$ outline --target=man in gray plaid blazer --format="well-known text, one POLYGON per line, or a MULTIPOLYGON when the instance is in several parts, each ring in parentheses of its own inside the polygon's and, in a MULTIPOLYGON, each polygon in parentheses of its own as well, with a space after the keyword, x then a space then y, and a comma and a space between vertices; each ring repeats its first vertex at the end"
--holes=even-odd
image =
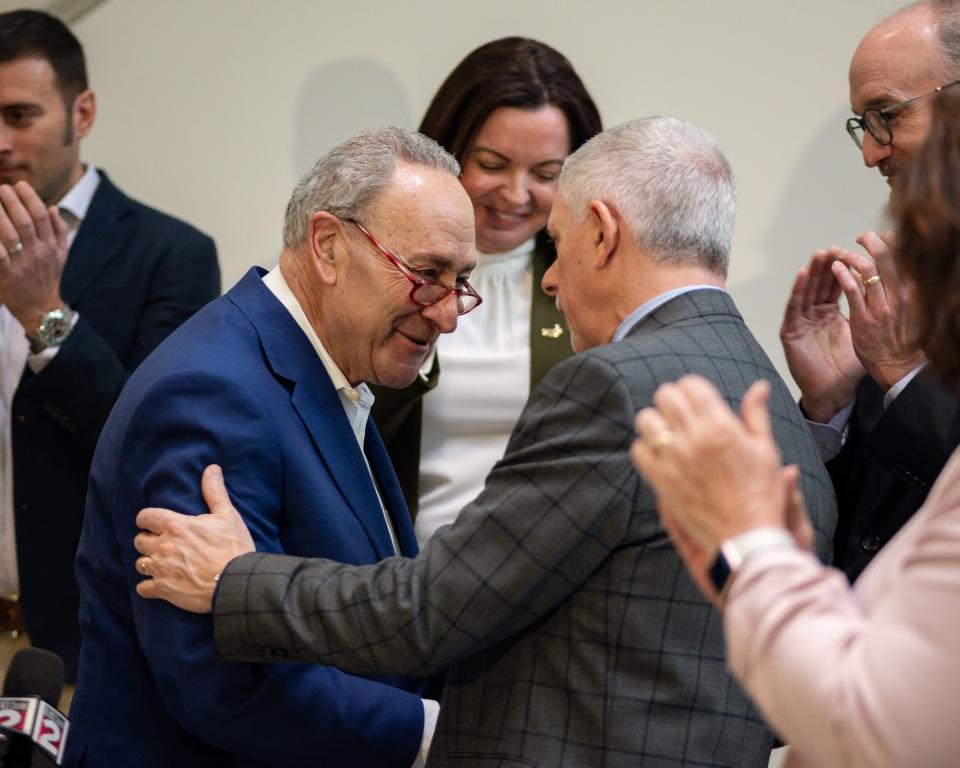
MULTIPOLYGON (((569 320, 577 355, 555 368, 532 393, 507 447, 478 498, 464 509, 454 525, 440 530, 415 559, 391 558, 372 566, 348 567, 334 562, 251 553, 236 558, 223 570, 213 604, 215 636, 223 659, 241 661, 305 659, 362 674, 430 674, 448 669, 441 714, 429 759, 430 766, 766 766, 773 738, 725 668, 721 621, 688 577, 659 522, 653 493, 629 463, 633 417, 662 383, 696 372, 711 380, 735 407, 753 380, 771 381, 770 411, 783 460, 802 467, 802 485, 821 557, 826 557, 836 515, 832 486, 794 400, 723 289, 735 213, 735 190, 729 167, 712 138, 690 124, 667 118, 648 118, 621 125, 595 137, 566 161, 548 228, 559 256, 542 281, 569 320)), ((213 577, 242 546, 210 549, 222 534, 236 539, 237 525, 224 490, 209 490, 215 514, 181 521, 169 511, 145 510, 138 521, 153 534, 138 536, 138 548, 149 557, 154 584, 142 584, 141 594, 165 598, 193 610, 210 610, 213 577), (185 557, 194 563, 190 572, 179 565, 185 557)))

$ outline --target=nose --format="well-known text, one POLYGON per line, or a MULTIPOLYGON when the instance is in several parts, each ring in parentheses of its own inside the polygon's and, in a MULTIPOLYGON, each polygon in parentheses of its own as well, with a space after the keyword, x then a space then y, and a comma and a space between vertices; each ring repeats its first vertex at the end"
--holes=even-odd
POLYGON ((451 293, 438 302, 422 309, 421 312, 422 316, 438 328, 441 333, 451 333, 456 329, 458 320, 457 301, 456 293, 451 293))
POLYGON ((557 268, 556 259, 545 272, 541 281, 541 289, 550 297, 556 298, 558 291, 557 268))
POLYGON ((505 181, 501 190, 501 194, 504 200, 512 205, 520 206, 526 203, 530 196, 528 185, 527 176, 523 173, 518 172, 509 176, 505 181))
POLYGON ((12 136, 13 132, 6 124, 4 120, 0 119, 0 154, 5 154, 11 152, 13 149, 12 136))
POLYGON ((884 145, 877 142, 869 132, 864 132, 862 147, 862 152, 864 164, 868 167, 872 168, 877 166, 884 160, 891 156, 893 149, 892 144, 884 145))

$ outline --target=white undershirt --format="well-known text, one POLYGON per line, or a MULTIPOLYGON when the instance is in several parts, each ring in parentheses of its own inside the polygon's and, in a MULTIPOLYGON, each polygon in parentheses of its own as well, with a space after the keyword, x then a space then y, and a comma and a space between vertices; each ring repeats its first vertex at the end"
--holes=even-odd
MULTIPOLYGON (((0 543, 0 595, 19 593, 14 520, 11 431, 10 414, 14 395, 27 363, 37 375, 53 358, 59 350, 58 346, 50 347, 38 354, 30 354, 25 331, 4 305, 0 304, 0 428, 2 432, 2 444, 0 448, 0 543)), ((101 179, 92 164, 88 164, 82 177, 59 202, 61 213, 68 227, 68 248, 72 245, 101 179)))
POLYGON ((530 318, 532 306, 532 256, 535 242, 532 238, 514 251, 501 254, 478 253, 478 264, 469 281, 483 298, 483 303, 470 314, 460 317, 455 333, 442 335, 437 344, 441 370, 438 386, 424 397, 419 485, 419 508, 414 526, 421 546, 439 527, 453 522, 460 510, 481 492, 486 475, 503 455, 511 432, 530 393, 530 318))

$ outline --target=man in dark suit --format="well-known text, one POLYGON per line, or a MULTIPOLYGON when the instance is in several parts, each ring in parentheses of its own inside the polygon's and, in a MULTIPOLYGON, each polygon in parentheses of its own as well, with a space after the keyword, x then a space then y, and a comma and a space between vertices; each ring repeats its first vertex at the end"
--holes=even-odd
MULTIPOLYGON (((799 410, 723 288, 735 214, 735 191, 729 166, 711 138, 690 124, 667 118, 648 118, 610 129, 591 140, 566 161, 548 227, 558 255, 542 282, 567 317, 577 355, 555 366, 531 395, 502 459, 488 476, 484 491, 412 559, 394 558, 360 569, 325 560, 298 560, 260 552, 235 558, 221 574, 214 607, 214 632, 223 659, 303 658, 357 672, 427 673, 450 667, 430 766, 552 766, 767 765, 773 738, 725 669, 721 621, 688 577, 658 520, 652 490, 633 472, 629 455, 634 414, 649 404, 658 385, 695 371, 711 380, 734 405, 758 377, 771 381, 774 430, 785 461, 798 464, 821 555, 827 555, 836 512, 830 483, 799 410)), ((158 508, 141 512, 140 566, 150 577, 137 588, 146 597, 164 597, 193 610, 210 610, 215 575, 236 554, 253 548, 210 469, 203 482, 216 513, 191 520, 158 508), (209 546, 226 535, 227 547, 209 546)))
MULTIPOLYGON (((926 358, 911 336, 910 297, 898 278, 887 239, 867 231, 856 240, 867 254, 836 248, 819 250, 797 277, 780 333, 790 371, 801 391, 801 407, 807 415, 836 488, 839 516, 835 542, 835 563, 854 581, 877 553, 921 507, 934 481, 960 441, 960 401, 926 369, 926 358), (848 299, 849 321, 841 314, 838 302, 842 291, 848 299)), ((960 88, 960 2, 941 0, 913 4, 877 24, 863 39, 854 54, 849 71, 850 103, 855 116, 848 120, 847 128, 868 167, 876 167, 896 194, 902 170, 922 144, 930 126, 930 104, 943 87, 960 88)))
POLYGON ((217 461, 230 479, 236 500, 262 551, 328 557, 358 565, 418 552, 409 514, 383 444, 368 417, 373 398, 365 381, 399 388, 410 384, 440 333, 455 329, 458 315, 479 303, 465 279, 474 265, 472 210, 454 159, 431 140, 402 129, 377 129, 359 135, 330 151, 296 187, 287 208, 280 266, 268 274, 252 269, 233 289, 195 315, 154 352, 129 380, 104 428, 92 467, 85 522, 77 558, 83 648, 69 742, 67 764, 110 765, 118 755, 136 755, 140 766, 323 765, 380 768, 410 768, 430 743, 437 706, 418 695, 420 681, 388 674, 366 680, 319 666, 217 663, 210 620, 136 597, 135 511, 150 503, 204 512, 196 478, 205 465, 217 461))
POLYGON ((64 659, 67 681, 75 680, 79 650, 78 599, 74 565, 91 458, 104 421, 129 374, 166 335, 219 292, 219 274, 213 242, 194 228, 128 198, 102 173, 80 162, 80 143, 93 127, 95 99, 88 87, 83 52, 77 40, 59 20, 37 11, 17 11, 0 15, 0 331, 3 441, 0 515, 0 674, 15 645, 26 644, 25 627, 33 644, 53 651, 64 659))

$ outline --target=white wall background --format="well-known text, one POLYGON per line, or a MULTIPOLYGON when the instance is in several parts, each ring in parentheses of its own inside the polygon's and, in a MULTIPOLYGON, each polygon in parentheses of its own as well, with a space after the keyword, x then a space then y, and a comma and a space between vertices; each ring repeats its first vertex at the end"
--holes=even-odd
POLYGON ((598 103, 606 126, 649 114, 668 114, 691 120, 717 136, 738 177, 740 208, 732 258, 731 290, 747 320, 785 374, 776 332, 792 276, 817 246, 851 243, 862 229, 878 226, 887 189, 876 170, 867 170, 842 126, 849 113, 846 79, 849 58, 866 28, 901 4, 895 0, 686 0, 596 0, 571 4, 548 0, 486 0, 483 4, 433 0, 271 0, 107 0, 83 17, 74 27, 86 49, 99 107, 97 123, 85 146, 85 158, 106 169, 129 194, 191 221, 217 239, 226 289, 253 264, 273 265, 279 252, 282 211, 296 178, 323 152, 359 128, 383 124, 415 126, 436 88, 455 63, 479 43, 510 34, 532 35, 568 55, 598 103))

